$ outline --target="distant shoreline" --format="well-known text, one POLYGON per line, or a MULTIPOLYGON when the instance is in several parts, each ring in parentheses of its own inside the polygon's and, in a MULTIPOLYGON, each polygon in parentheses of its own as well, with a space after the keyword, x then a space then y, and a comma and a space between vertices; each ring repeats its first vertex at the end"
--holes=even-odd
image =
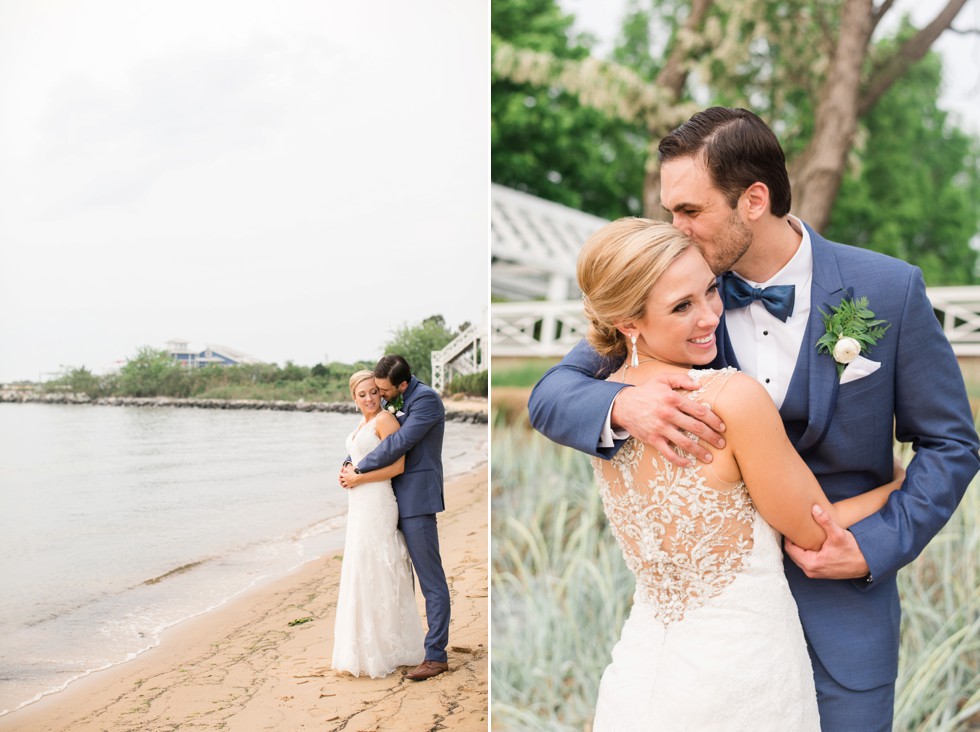
MULTIPOLYGON (((213 399, 160 397, 105 397, 94 399, 84 394, 51 393, 45 394, 5 390, 0 392, 0 403, 25 403, 116 406, 157 407, 242 410, 261 410, 319 412, 354 414, 358 411, 355 405, 349 402, 286 401, 280 400, 213 399)), ((487 399, 471 399, 463 398, 458 400, 444 399, 447 421, 479 423, 488 423, 487 399)))

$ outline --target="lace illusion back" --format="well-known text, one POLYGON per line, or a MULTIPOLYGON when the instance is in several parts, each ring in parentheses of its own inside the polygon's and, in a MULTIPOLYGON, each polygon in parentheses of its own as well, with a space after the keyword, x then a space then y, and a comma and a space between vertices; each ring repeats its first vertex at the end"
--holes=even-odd
MULTIPOLYGON (((636 581, 633 606, 601 680, 593 731, 686 730, 725 732, 820 732, 813 675, 797 610, 786 580, 779 535, 757 512, 743 481, 725 482, 710 466, 699 462, 682 469, 665 460, 657 449, 630 438, 611 461, 592 461, 609 526, 636 581)), ((687 395, 710 406, 736 370, 688 372, 700 387, 687 395)))
MULTIPOLYGON (((657 450, 631 437, 611 461, 593 460, 606 515, 629 568, 636 577, 637 590, 657 608, 657 615, 664 624, 680 621, 688 610, 699 607, 733 581, 753 546, 752 531, 755 511, 744 482, 728 483, 720 480, 708 466, 697 462, 692 467, 680 468, 665 460, 657 450)), ((736 370, 730 368, 722 371, 708 372, 692 371, 701 388, 687 394, 691 399, 709 404, 736 370)))
MULTIPOLYGON (((400 666, 414 666, 424 659, 424 635, 416 604, 411 566, 403 535, 397 530, 398 510, 390 480, 360 484, 348 492, 348 517, 335 623, 332 668, 374 678, 385 676, 400 666)), ((346 445, 348 452, 355 463, 372 451, 381 441, 375 431, 375 418, 362 424, 348 437, 346 445)))

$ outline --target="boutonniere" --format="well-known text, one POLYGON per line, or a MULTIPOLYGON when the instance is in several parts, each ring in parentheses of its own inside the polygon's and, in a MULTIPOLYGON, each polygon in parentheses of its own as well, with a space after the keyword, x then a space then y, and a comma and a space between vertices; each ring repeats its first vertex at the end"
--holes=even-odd
POLYGON ((838 307, 831 307, 831 314, 820 310, 826 331, 817 343, 817 350, 832 355, 837 364, 838 377, 842 374, 847 364, 859 356, 862 352, 868 353, 890 326, 886 321, 874 318, 874 313, 868 309, 868 301, 865 296, 856 300, 844 298, 838 307))
POLYGON ((403 394, 399 394, 396 398, 392 400, 387 403, 387 410, 391 413, 396 415, 401 409, 403 405, 404 399, 403 394))

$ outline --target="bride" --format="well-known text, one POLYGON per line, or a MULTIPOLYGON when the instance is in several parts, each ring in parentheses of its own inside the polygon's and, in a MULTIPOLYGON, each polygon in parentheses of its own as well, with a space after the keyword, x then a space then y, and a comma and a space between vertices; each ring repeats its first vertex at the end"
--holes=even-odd
POLYGON ((723 309, 715 276, 694 244, 670 224, 642 219, 621 219, 603 227, 587 241, 578 258, 578 278, 590 327, 588 340, 600 355, 626 360, 608 379, 636 385, 661 374, 689 374, 701 387, 689 396, 710 406, 726 425, 726 448, 712 449, 713 461, 678 469, 655 449, 631 437, 611 461, 592 460, 608 522, 636 582, 633 608, 601 680, 594 726, 595 731, 646 729, 819 731, 819 719, 812 671, 797 610, 784 575, 780 534, 811 550, 823 544, 825 532, 812 518, 810 506, 818 505, 845 528, 879 509, 900 480, 832 505, 787 438, 774 403, 759 383, 734 369, 696 370, 691 367, 711 363, 717 351, 715 333, 723 309))
MULTIPOLYGON (((404 471, 404 456, 388 466, 365 474, 367 480, 348 491, 349 503, 344 551, 335 623, 332 669, 375 678, 385 676, 400 666, 415 666, 424 659, 424 636, 416 605, 411 566, 404 539, 397 529, 398 511, 390 479, 404 471)), ((371 371, 363 370, 352 375, 349 382, 350 392, 363 416, 359 425, 347 439, 347 451, 355 463, 370 452, 385 438, 400 428, 397 419, 381 407, 381 395, 371 371)))

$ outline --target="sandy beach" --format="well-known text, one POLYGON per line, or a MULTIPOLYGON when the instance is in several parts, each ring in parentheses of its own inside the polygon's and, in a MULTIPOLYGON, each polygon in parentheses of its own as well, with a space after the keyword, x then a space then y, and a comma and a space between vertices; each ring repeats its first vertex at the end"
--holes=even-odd
POLYGON ((449 657, 450 672, 421 683, 404 679, 405 669, 384 679, 356 678, 329 669, 341 552, 310 562, 288 576, 273 580, 210 612, 168 630, 159 646, 125 663, 78 680, 62 691, 0 718, 0 731, 73 731, 150 732, 179 729, 288 732, 294 730, 487 730, 488 724, 488 474, 486 466, 449 482, 446 487, 447 511, 439 515, 441 548, 452 599, 449 657))

